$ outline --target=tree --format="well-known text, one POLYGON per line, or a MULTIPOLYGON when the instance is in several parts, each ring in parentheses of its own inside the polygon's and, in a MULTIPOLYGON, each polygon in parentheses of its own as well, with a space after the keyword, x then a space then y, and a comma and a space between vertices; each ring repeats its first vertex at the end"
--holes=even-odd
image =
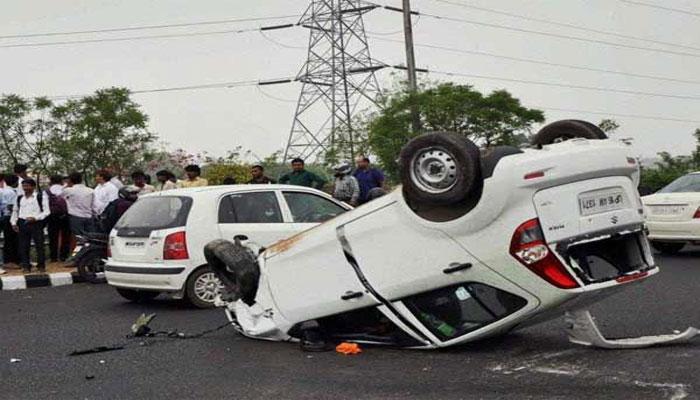
POLYGON ((693 135, 696 140, 696 146, 693 152, 689 155, 673 156, 667 152, 663 152, 657 153, 661 160, 656 162, 653 167, 647 167, 642 169, 641 180, 640 186, 650 191, 655 192, 667 185, 674 180, 688 173, 700 170, 700 129, 696 129, 693 135))
POLYGON ((450 131, 458 133, 484 146, 507 145, 519 145, 526 141, 533 124, 544 122, 544 113, 539 110, 527 108, 521 105, 520 101, 505 90, 498 90, 485 95, 468 85, 458 85, 451 83, 442 83, 425 88, 414 95, 403 89, 396 90, 388 96, 381 110, 373 116, 367 125, 369 147, 378 158, 389 176, 397 177, 398 167, 395 161, 402 146, 419 133, 411 131, 410 105, 414 103, 418 106, 422 125, 425 131, 450 131))
POLYGON ((6 164, 27 163, 33 167, 33 173, 38 177, 51 172, 53 156, 52 149, 47 145, 53 124, 49 113, 54 104, 46 98, 26 99, 16 95, 5 95, 0 98, 0 160, 6 164))
POLYGON ((110 88, 96 91, 95 94, 76 100, 70 100, 52 109, 51 116, 54 120, 53 130, 49 144, 54 151, 56 168, 65 171, 75 170, 88 174, 100 168, 110 168, 118 175, 122 175, 127 171, 136 167, 141 167, 156 156, 151 146, 157 137, 147 130, 148 116, 140 110, 140 106, 131 100, 129 90, 124 88, 110 88))

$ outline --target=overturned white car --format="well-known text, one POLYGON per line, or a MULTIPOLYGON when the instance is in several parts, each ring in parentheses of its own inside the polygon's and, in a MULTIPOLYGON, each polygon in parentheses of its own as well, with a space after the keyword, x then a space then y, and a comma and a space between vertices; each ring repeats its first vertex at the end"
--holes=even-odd
POLYGON ((432 133, 417 137, 403 148, 400 158, 403 188, 263 250, 254 250, 252 245, 218 240, 207 245, 204 255, 225 286, 219 302, 242 334, 254 338, 283 341, 300 340, 308 349, 321 349, 328 343, 346 340, 426 348, 445 347, 503 333, 561 315, 566 311, 583 308, 599 299, 657 272, 644 231, 643 207, 637 192, 638 166, 625 144, 607 138, 596 126, 582 121, 566 120, 547 125, 534 137, 532 149, 497 147, 481 152, 472 142, 451 133, 432 133))

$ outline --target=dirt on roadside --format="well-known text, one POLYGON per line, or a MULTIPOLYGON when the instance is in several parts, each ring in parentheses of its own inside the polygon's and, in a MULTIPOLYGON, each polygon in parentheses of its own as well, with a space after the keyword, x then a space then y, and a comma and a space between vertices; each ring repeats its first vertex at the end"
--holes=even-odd
MULTIPOLYGON (((68 263, 62 262, 47 263, 46 273, 71 272, 76 271, 76 268, 71 266, 68 263)), ((11 276, 30 275, 39 273, 35 266, 34 266, 29 274, 24 274, 20 266, 16 264, 5 264, 4 269, 8 272, 5 274, 0 276, 4 277, 11 276)))

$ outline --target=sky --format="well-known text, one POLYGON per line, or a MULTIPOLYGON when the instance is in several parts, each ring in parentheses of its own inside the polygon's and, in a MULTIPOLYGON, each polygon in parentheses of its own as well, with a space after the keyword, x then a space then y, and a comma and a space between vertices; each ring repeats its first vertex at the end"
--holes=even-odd
MULTIPOLYGON (((527 106, 544 109, 548 122, 569 117, 597 122, 609 116, 621 124, 617 137, 634 139, 635 152, 646 158, 662 151, 688 155, 694 147, 692 133, 700 124, 700 13, 700 4, 691 0, 638 0, 646 3, 688 11, 697 15, 650 7, 619 0, 412 0, 412 7, 419 12, 479 22, 483 25, 421 17, 415 24, 416 59, 419 67, 462 74, 473 77, 427 74, 420 78, 471 84, 483 92, 506 88, 527 106), (433 45, 518 58, 696 82, 671 82, 446 51, 422 46, 433 45), (628 39, 544 23, 549 21, 646 39, 628 39), (616 90, 625 93, 533 84, 522 81, 533 81, 616 90), (466 7, 459 4, 485 8, 539 20, 535 21, 466 7), (546 33, 550 35, 500 29, 493 25, 546 33), (580 37, 593 41, 571 40, 560 36, 580 37), (657 118, 689 120, 698 122, 667 121, 657 118), (666 52, 649 51, 638 47, 659 49, 666 52), (672 43, 677 46, 657 44, 649 41, 672 43), (656 93, 668 96, 651 96, 640 93, 656 93), (646 119, 621 115, 648 116, 646 119), (617 47, 602 42, 620 43, 617 47)), ((298 20, 298 16, 272 21, 246 22, 124 32, 45 37, 0 38, 0 93, 31 97, 85 94, 104 87, 123 86, 138 90, 295 76, 305 60, 309 32, 300 27, 270 32, 265 37, 258 32, 177 38, 22 47, 6 47, 17 44, 246 29, 298 20)), ((295 84, 133 94, 150 118, 150 128, 167 148, 220 155, 238 146, 251 151, 253 157, 262 157, 285 147, 301 85, 295 84)), ((182 23, 241 18, 296 15, 304 12, 310 0, 0 0, 0 36, 182 23)), ((379 39, 403 40, 401 14, 378 8, 364 17, 373 58, 391 64, 404 63, 403 44, 379 39)), ((388 70, 378 73, 379 84, 388 88, 395 79, 388 70)), ((385 0, 377 2, 400 7, 400 0, 385 0)))

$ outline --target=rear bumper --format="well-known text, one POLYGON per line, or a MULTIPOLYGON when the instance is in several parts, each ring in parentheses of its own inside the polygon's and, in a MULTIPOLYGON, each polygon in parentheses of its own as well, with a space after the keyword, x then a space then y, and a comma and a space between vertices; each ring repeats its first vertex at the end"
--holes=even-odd
POLYGON ((189 274, 189 268, 183 265, 166 265, 135 263, 128 263, 116 262, 109 260, 105 268, 105 274, 108 284, 117 287, 145 290, 169 292, 174 292, 181 291, 184 286, 189 274))
POLYGON ((649 231, 648 239, 652 240, 675 241, 700 241, 700 220, 696 219, 697 220, 685 221, 663 222, 659 221, 647 220, 646 224, 649 231))

